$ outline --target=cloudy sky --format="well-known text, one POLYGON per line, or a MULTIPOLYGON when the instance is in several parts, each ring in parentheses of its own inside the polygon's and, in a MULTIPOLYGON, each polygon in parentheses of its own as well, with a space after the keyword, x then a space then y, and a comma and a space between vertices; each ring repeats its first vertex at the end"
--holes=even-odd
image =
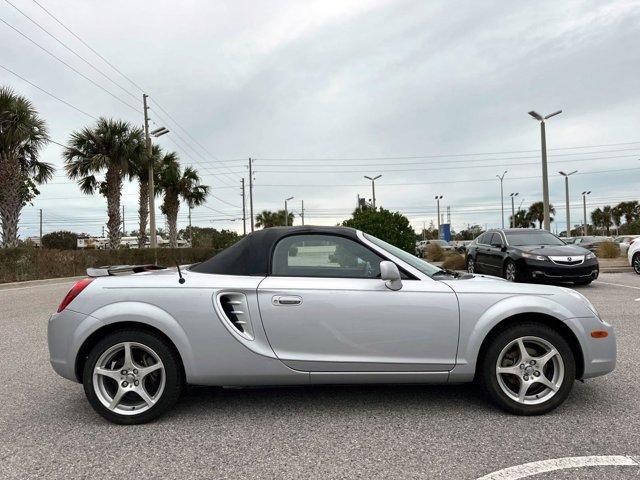
MULTIPOLYGON (((158 140, 164 148, 178 151, 184 163, 196 166, 213 192, 206 205, 193 211, 194 224, 242 230, 240 178, 248 179, 247 158, 255 158, 254 211, 282 208, 285 197, 295 196, 289 207, 297 214, 304 199, 306 223, 330 225, 349 217, 359 195, 371 198, 370 183, 362 176, 383 174, 376 184, 377 205, 405 213, 417 229, 436 219, 434 195, 443 195, 442 207, 450 206, 454 229, 470 224, 500 225, 500 185, 495 175, 505 171, 505 218, 510 211, 509 193, 518 191, 516 206, 541 200, 538 124, 526 114, 531 108, 543 113, 564 110, 547 124, 551 201, 557 207, 557 227, 565 227, 564 181, 556 172, 578 170, 571 178, 572 224, 581 222, 581 191, 590 190, 592 207, 638 198, 640 189, 640 48, 640 2, 382 1, 347 0, 233 1, 37 1, 128 78, 121 76, 31 0, 0 0, 0 65, 83 111, 70 108, 0 67, 0 83, 30 98, 48 123, 53 140, 65 144, 71 132, 95 121, 91 117, 108 116, 141 124, 141 88, 151 96, 152 127, 165 124, 172 132, 158 140), (13 7, 15 6, 78 55, 81 59, 13 7), (63 60, 67 67, 31 42, 29 38, 63 60)), ((104 198, 84 196, 59 168, 54 180, 41 188, 41 195, 23 211, 20 236, 37 235, 38 208, 43 210, 45 232, 62 228, 98 234, 107 218, 104 198)), ((127 185, 123 193, 127 231, 136 228, 136 184, 127 185)), ((41 158, 61 168, 61 147, 50 143, 41 158)), ((183 205, 179 226, 186 225, 186 209, 183 205)))

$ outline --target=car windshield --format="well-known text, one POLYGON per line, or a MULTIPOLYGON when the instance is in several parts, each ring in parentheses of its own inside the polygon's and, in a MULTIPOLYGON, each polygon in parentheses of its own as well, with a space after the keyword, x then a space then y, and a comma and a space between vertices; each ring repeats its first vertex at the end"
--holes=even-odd
POLYGON ((399 248, 392 245, 369 234, 363 233, 366 239, 394 256, 398 258, 427 275, 431 277, 438 272, 443 271, 443 269, 437 267, 399 248))
POLYGON ((565 245, 565 243, 557 237, 549 232, 531 231, 525 231, 521 232, 505 232, 508 243, 512 246, 543 245, 551 245, 556 246, 565 245))

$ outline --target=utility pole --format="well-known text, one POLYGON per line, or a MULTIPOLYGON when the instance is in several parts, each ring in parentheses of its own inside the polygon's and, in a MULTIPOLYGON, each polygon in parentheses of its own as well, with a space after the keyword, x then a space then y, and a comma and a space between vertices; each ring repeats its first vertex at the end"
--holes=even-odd
POLYGON ((102 238, 104 238, 105 234, 105 227, 106 226, 102 225, 102 238))
POLYGON ((504 205, 503 184, 503 180, 507 172, 508 171, 504 171, 502 175, 503 176, 497 175, 496 176, 500 181, 501 201, 501 224, 503 230, 504 228, 504 205))
POLYGON ((440 234, 440 200, 444 197, 441 195, 436 195, 435 198, 437 202, 437 220, 438 234, 437 232, 438 237, 436 238, 439 238, 440 234))
POLYGON ((566 211, 566 221, 567 225, 566 232, 566 236, 567 238, 571 236, 571 229, 570 212, 569 189, 569 176, 577 172, 577 170, 567 173, 563 171, 558 172, 565 177, 566 211))
POLYGON ((305 225, 304 220, 304 200, 301 200, 301 223, 303 226, 305 225))
POLYGON ((379 179, 382 175, 381 174, 374 177, 364 176, 364 178, 371 180, 372 186, 372 206, 374 210, 376 209, 376 205, 375 186, 375 180, 379 179))
POLYGON ((125 207, 126 206, 122 205, 122 228, 123 236, 126 236, 125 219, 125 207))
POLYGON ((512 215, 510 225, 512 228, 516 228, 515 217, 514 198, 520 193, 516 192, 510 194, 511 199, 512 215))
POLYGON ((150 247, 154 249, 154 263, 157 264, 157 253, 155 250, 157 247, 156 226, 155 209, 155 195, 154 172, 154 166, 152 152, 151 136, 157 137, 169 133, 168 129, 164 127, 160 127, 151 132, 149 130, 149 121, 148 110, 149 108, 147 103, 148 95, 143 93, 144 132, 145 133, 146 149, 148 164, 149 209, 149 225, 150 247))
POLYGON ((39 235, 40 247, 42 247, 42 243, 43 227, 42 229, 43 223, 43 213, 42 209, 39 209, 39 235))
POLYGON ((542 171, 543 189, 543 199, 544 221, 544 229, 550 231, 549 199, 548 177, 547 166, 546 134, 545 120, 562 113, 562 109, 545 116, 544 117, 535 111, 528 112, 532 117, 540 122, 541 142, 542 171))
POLYGON ((254 232, 254 225, 253 202, 253 183, 252 164, 252 160, 253 159, 249 158, 249 192, 250 214, 250 226, 251 232, 254 232))
MULTIPOLYGON (((147 99, 148 98, 147 94, 143 94, 144 131, 145 135, 147 159, 148 161, 148 177, 149 199, 149 226, 150 248, 155 249, 157 248, 156 228, 155 207, 155 196, 154 173, 152 154, 152 149, 151 140, 149 132, 149 123, 147 99)), ((155 252, 154 255, 155 262, 157 265, 157 255, 155 252)))
POLYGON ((590 191, 584 191, 582 192, 583 202, 583 216, 584 220, 583 227, 584 232, 583 233, 586 237, 588 234, 587 214, 586 212, 586 196, 590 194, 592 192, 590 191))
POLYGON ((192 205, 190 201, 188 204, 188 211, 189 231, 189 237, 190 245, 193 249, 193 237, 191 216, 192 210, 192 205))
POLYGON ((243 178, 241 179, 242 199, 242 208, 243 216, 242 214, 243 224, 243 235, 247 236, 246 235, 246 207, 245 202, 246 204, 245 187, 245 179, 243 178))

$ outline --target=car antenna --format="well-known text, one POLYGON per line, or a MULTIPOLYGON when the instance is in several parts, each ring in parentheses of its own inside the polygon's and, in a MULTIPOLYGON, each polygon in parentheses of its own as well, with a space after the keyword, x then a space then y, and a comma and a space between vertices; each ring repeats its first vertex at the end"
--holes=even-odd
POLYGON ((179 278, 179 284, 184 284, 186 280, 184 278, 182 275, 179 263, 176 260, 176 265, 179 278))

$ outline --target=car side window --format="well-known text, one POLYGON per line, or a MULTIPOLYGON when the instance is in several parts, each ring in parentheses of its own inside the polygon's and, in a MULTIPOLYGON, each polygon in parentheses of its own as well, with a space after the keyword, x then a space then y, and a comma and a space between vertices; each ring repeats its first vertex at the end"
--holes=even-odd
POLYGON ((332 235, 297 235, 284 238, 278 242, 274 250, 271 269, 272 275, 280 276, 339 278, 380 278, 380 261, 385 260, 364 246, 348 238, 332 235))
POLYGON ((484 233, 477 238, 477 244, 486 244, 486 240, 488 239, 488 235, 490 234, 484 233))

